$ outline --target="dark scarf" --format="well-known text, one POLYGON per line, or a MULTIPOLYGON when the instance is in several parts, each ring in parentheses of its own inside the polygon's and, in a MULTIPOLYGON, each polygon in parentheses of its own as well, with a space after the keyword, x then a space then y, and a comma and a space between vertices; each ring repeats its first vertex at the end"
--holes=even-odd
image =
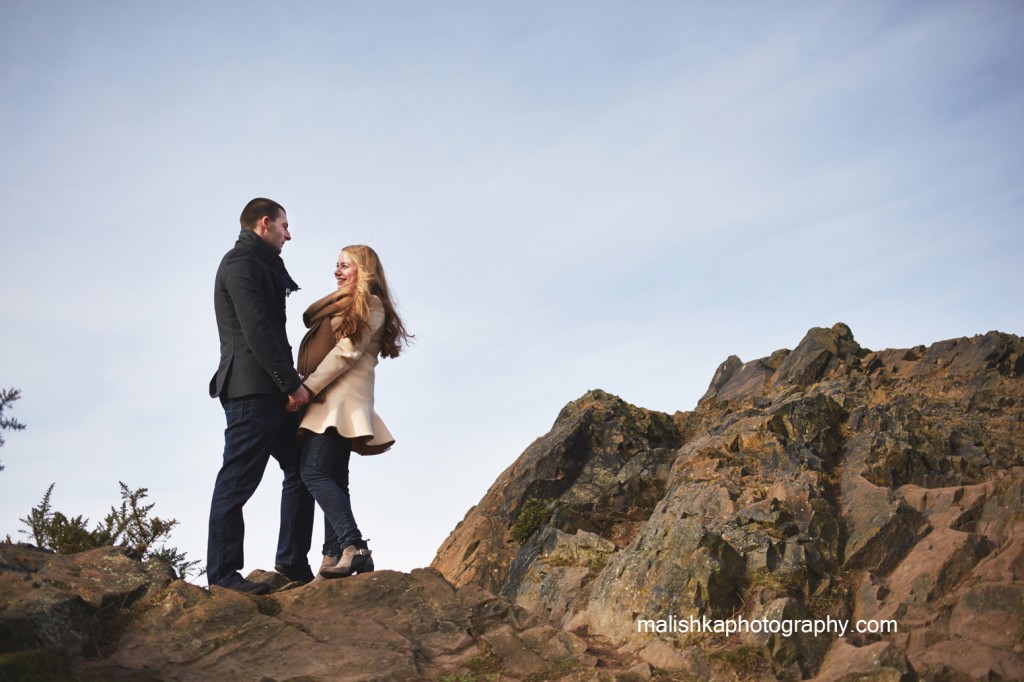
POLYGON ((236 244, 248 247, 262 260, 270 266, 279 276, 281 285, 286 297, 300 288, 286 270, 283 260, 259 235, 252 231, 242 229, 236 244))
POLYGON ((346 294, 336 291, 321 298, 309 306, 303 314, 303 321, 308 330, 300 344, 297 367, 299 374, 307 378, 320 364, 337 342, 330 321, 331 317, 342 313, 346 307, 342 302, 346 294))

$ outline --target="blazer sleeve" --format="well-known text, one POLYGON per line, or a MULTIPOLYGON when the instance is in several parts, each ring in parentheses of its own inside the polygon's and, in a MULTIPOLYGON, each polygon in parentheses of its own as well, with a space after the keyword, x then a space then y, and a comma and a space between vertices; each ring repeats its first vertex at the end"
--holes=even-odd
POLYGON ((314 396, 318 395, 334 381, 350 368, 363 354, 375 334, 383 327, 385 315, 383 307, 375 297, 370 309, 369 329, 364 331, 358 343, 354 343, 350 337, 342 337, 318 366, 303 382, 314 396))
POLYGON ((268 309, 266 288, 257 266, 241 257, 236 257, 225 263, 224 285, 228 293, 244 339, 257 361, 272 378, 282 392, 290 393, 299 387, 301 380, 293 365, 290 348, 282 345, 276 332, 268 309))

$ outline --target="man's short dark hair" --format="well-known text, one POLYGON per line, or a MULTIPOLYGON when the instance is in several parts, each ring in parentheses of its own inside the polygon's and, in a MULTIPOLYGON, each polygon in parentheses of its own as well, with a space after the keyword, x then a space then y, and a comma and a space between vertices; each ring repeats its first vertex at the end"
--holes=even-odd
POLYGON ((280 204, 272 200, 265 198, 254 198, 245 206, 240 216, 240 223, 243 230, 254 230, 258 222, 266 215, 272 221, 276 221, 285 210, 280 204))

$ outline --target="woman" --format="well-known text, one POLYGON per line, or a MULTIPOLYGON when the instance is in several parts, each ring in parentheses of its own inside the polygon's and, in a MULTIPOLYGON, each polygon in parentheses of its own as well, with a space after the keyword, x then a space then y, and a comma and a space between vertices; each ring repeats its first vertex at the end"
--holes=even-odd
POLYGON ((325 513, 326 538, 320 575, 329 579, 374 570, 371 554, 353 516, 349 494, 349 459, 352 451, 365 455, 378 454, 390 448, 394 439, 374 410, 374 377, 378 356, 395 358, 411 338, 395 310, 378 256, 369 246, 346 246, 340 254, 335 271, 337 290, 317 301, 306 310, 303 319, 309 329, 300 346, 299 371, 304 377, 303 384, 313 394, 300 425, 300 433, 304 438, 301 457, 301 476, 308 489, 325 513))

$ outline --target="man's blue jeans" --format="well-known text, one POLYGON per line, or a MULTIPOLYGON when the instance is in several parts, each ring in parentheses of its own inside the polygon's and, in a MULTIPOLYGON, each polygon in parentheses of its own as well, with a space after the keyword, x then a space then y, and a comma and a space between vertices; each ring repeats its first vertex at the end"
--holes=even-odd
POLYGON ((349 491, 349 463, 352 441, 339 435, 336 430, 329 428, 324 434, 308 433, 302 445, 301 467, 302 480, 325 514, 325 536, 324 555, 340 556, 345 547, 362 539, 352 512, 349 491), (330 536, 333 529, 335 537, 330 536))
POLYGON ((255 395, 232 399, 221 399, 227 423, 222 466, 216 479, 211 506, 208 542, 207 577, 210 585, 228 585, 242 578, 239 571, 244 565, 244 522, 242 508, 258 487, 271 455, 278 459, 284 472, 282 489, 280 527, 276 563, 292 566, 308 566, 308 554, 311 544, 314 507, 313 500, 302 481, 299 469, 298 446, 295 436, 296 418, 284 411, 285 397, 274 395, 255 395))

